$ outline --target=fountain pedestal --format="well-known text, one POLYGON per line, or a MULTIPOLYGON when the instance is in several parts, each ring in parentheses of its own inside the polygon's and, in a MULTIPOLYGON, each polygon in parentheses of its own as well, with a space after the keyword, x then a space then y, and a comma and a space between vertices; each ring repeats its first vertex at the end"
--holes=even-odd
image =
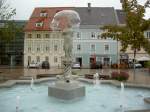
POLYGON ((61 81, 56 82, 54 85, 50 85, 48 88, 48 95, 50 96, 64 100, 73 100, 78 98, 86 96, 85 95, 85 87, 79 84, 79 82, 73 81, 67 82, 61 81))
POLYGON ((73 38, 73 29, 77 27, 79 27, 80 23, 80 19, 79 15, 76 11, 70 10, 62 10, 64 11, 60 11, 55 14, 53 19, 51 23, 51 27, 54 31, 55 30, 61 29, 59 23, 63 22, 64 18, 65 18, 66 23, 65 21, 64 28, 62 30, 62 36, 64 40, 63 48, 65 55, 63 60, 62 58, 62 63, 64 66, 64 68, 63 81, 58 81, 54 84, 56 85, 50 85, 48 88, 48 95, 51 96, 61 99, 66 100, 72 100, 81 97, 85 96, 85 87, 81 85, 78 84, 80 83, 71 80, 70 76, 72 75, 72 70, 71 72, 72 64, 72 60, 73 38))

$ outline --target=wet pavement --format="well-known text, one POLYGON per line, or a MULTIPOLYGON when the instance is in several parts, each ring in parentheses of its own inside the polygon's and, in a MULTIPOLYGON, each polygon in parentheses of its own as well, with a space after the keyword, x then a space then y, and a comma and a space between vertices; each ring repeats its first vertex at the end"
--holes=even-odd
POLYGON ((148 69, 136 69, 135 72, 135 76, 134 74, 134 70, 132 69, 119 69, 121 70, 113 69, 82 69, 80 70, 75 70, 79 73, 77 74, 84 74, 82 75, 87 74, 91 74, 98 73, 104 75, 112 75, 110 74, 114 71, 123 71, 129 73, 129 77, 128 82, 131 83, 137 83, 146 84, 150 84, 150 71, 149 73, 148 69))
MULTIPOLYGON (((35 69, 19 68, 12 69, 4 68, 0 68, 0 80, 5 79, 3 80, 15 79, 19 79, 21 77, 26 76, 30 76, 35 77, 40 74, 40 75, 45 74, 49 74, 54 75, 54 74, 56 75, 62 73, 63 70, 61 69, 56 68, 48 69, 35 69)), ((135 83, 148 84, 149 86, 150 82, 150 71, 149 73, 148 69, 136 69, 135 72, 135 76, 134 74, 134 70, 132 69, 122 69, 124 70, 120 70, 120 71, 124 71, 129 73, 129 77, 128 82, 131 83, 135 83)), ((92 74, 98 73, 104 75, 110 75, 112 71, 118 71, 117 69, 73 69, 73 73, 74 71, 77 75, 92 74)))

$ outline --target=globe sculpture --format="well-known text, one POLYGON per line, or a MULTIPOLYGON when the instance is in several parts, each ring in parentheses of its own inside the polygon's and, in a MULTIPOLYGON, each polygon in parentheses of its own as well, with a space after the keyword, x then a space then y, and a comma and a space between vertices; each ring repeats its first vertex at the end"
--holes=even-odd
POLYGON ((80 19, 79 15, 76 11, 70 10, 64 10, 55 14, 55 15, 51 23, 51 28, 55 31, 56 29, 56 31, 61 29, 63 32, 64 43, 63 47, 65 54, 64 59, 63 57, 62 62, 64 66, 64 71, 63 75, 62 80, 57 81, 54 85, 50 85, 48 88, 48 92, 49 96, 51 96, 62 99, 67 100, 71 100, 85 96, 85 87, 81 85, 77 82, 73 80, 71 80, 72 70, 71 71, 72 63, 72 58, 73 40, 73 29, 79 27, 80 23, 80 19), (62 25, 63 27, 60 26, 62 25))

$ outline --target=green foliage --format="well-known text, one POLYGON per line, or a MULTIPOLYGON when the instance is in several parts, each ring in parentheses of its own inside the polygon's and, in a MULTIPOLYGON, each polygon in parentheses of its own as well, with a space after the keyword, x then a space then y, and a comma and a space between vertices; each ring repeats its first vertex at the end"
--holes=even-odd
POLYGON ((1 37, 0 35, 0 40, 8 42, 14 38, 16 33, 16 32, 20 31, 16 28, 16 26, 13 21, 7 21, 16 14, 16 9, 11 8, 9 4, 7 4, 7 0, 0 0, 0 20, 5 20, 5 26, 1 28, 0 29, 0 33, 1 37))
POLYGON ((150 53, 148 48, 150 42, 144 36, 144 31, 146 31, 150 26, 150 19, 148 20, 144 19, 145 10, 149 5, 149 1, 147 4, 146 2, 144 6, 138 4, 137 1, 138 0, 122 0, 122 7, 124 12, 126 16, 126 25, 122 26, 115 25, 111 26, 112 25, 105 26, 100 29, 104 29, 102 30, 107 31, 102 34, 102 38, 112 38, 121 42, 122 46, 122 51, 126 51, 129 45, 133 49, 135 54, 139 50, 143 47, 149 53, 150 53))
POLYGON ((6 21, 5 24, 6 25, 2 28, 0 28, 0 36, 1 34, 0 38, 1 40, 7 42, 7 43, 14 39, 18 33, 19 33, 23 32, 23 28, 17 27, 17 25, 13 22, 15 21, 6 21))
POLYGON ((144 64, 145 67, 150 68, 150 61, 146 62, 144 64))
POLYGON ((17 25, 13 22, 15 21, 5 21, 5 26, 2 28, 0 28, 0 41, 3 43, 0 48, 0 54, 6 54, 7 49, 9 48, 9 45, 12 41, 13 43, 13 40, 17 38, 17 36, 24 34, 23 33, 23 28, 21 27, 17 27, 17 25))

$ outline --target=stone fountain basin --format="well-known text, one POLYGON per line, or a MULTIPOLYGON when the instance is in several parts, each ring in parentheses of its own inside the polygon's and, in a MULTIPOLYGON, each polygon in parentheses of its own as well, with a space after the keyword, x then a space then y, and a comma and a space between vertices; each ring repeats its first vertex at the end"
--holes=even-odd
MULTIPOLYGON (((16 82, 17 84, 10 88, 1 88, 0 91, 0 112, 16 112, 16 96, 20 96, 19 112, 81 112, 79 111, 86 112, 100 112, 98 111, 107 112, 120 112, 120 96, 119 98, 120 93, 120 89, 119 87, 120 83, 115 81, 105 81, 105 82, 102 80, 100 85, 95 87, 92 83, 92 80, 83 79, 85 80, 81 81, 85 83, 82 83, 79 81, 82 86, 83 84, 86 88, 86 98, 85 96, 82 100, 72 101, 68 100, 64 101, 60 100, 56 100, 55 98, 51 97, 48 96, 47 91, 49 85, 55 85, 52 83, 56 83, 56 79, 41 79, 39 80, 34 80, 36 81, 34 82, 39 84, 34 84, 34 89, 30 89, 30 81, 28 81, 28 86, 25 82, 19 81, 16 82), (42 83, 39 82, 44 82, 42 83)), ((150 93, 150 92, 147 86, 144 89, 143 86, 137 87, 135 87, 139 84, 134 85, 134 86, 130 84, 131 85, 125 85, 125 89, 124 93, 125 97, 125 112, 149 112, 150 106, 150 105, 144 102, 143 99, 145 97, 149 97, 150 93), (128 110, 133 110, 131 111, 128 110)), ((56 84, 60 84, 62 83, 58 83, 56 84)))
POLYGON ((48 95, 59 99, 66 100, 72 100, 80 98, 85 96, 85 87, 82 85, 78 83, 80 82, 74 81, 70 81, 69 83, 62 81, 57 81, 56 83, 48 86, 48 95))

